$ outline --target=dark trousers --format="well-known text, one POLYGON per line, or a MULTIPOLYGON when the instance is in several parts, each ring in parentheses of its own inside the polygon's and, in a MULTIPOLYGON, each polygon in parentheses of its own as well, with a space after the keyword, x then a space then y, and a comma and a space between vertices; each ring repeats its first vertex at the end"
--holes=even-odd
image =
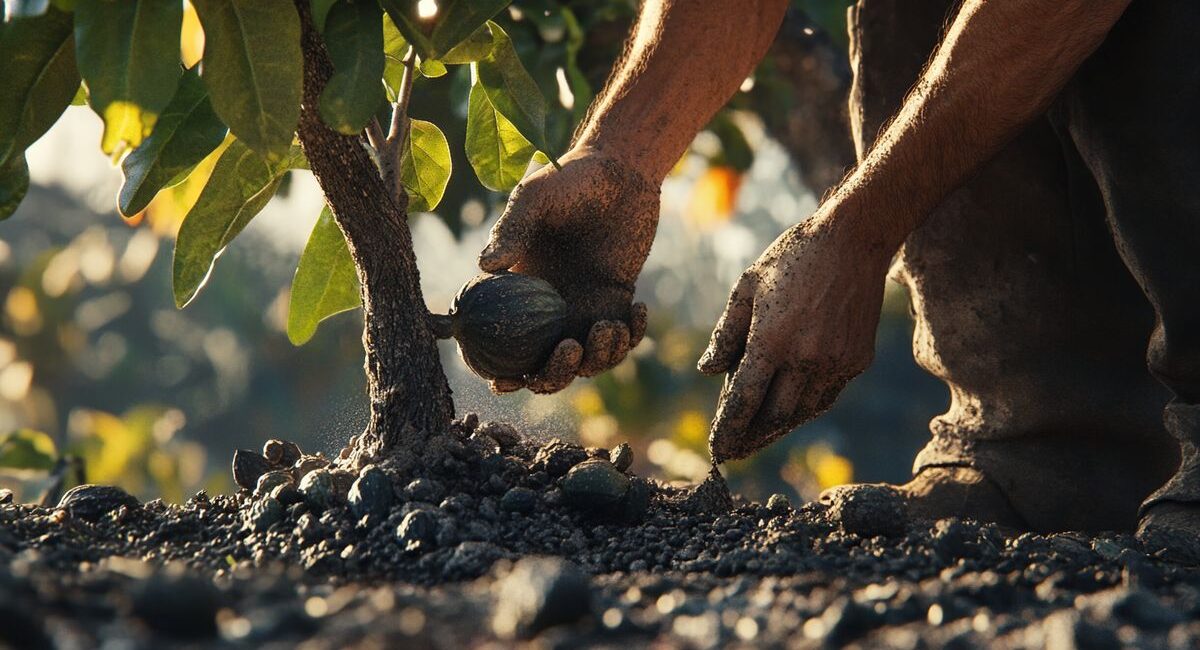
MULTIPOLYGON (((916 324, 913 351, 919 363, 950 386, 951 408, 931 422, 932 440, 916 459, 915 472, 929 466, 975 466, 999 484, 1033 529, 1130 529, 1144 498, 1170 478, 1167 488, 1152 497, 1200 502, 1200 414, 1191 406, 1200 402, 1200 43, 1200 4, 1192 0, 1135 0, 1098 51, 1084 64, 1050 110, 1010 144, 971 181, 951 195, 907 241, 893 268, 893 277, 909 287, 916 324), (1162 412, 1173 395, 1165 427, 1162 412)), ((864 152, 901 103, 938 41, 957 4, 949 0, 861 0, 851 10, 851 55, 856 77, 850 104, 857 148, 864 152)))

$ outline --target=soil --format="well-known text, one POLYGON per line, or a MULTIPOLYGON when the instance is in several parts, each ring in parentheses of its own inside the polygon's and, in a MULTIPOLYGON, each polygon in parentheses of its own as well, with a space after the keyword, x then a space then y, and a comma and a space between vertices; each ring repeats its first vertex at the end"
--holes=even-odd
POLYGON ((114 488, 76 488, 54 508, 0 504, 0 644, 16 647, 370 647, 459 647, 533 642, 542 647, 614 646, 704 647, 721 646, 1000 647, 1195 647, 1200 637, 1200 568, 1172 564, 1142 553, 1129 534, 1019 534, 967 521, 910 522, 883 490, 850 503, 792 505, 778 495, 765 504, 730 495, 717 473, 695 488, 672 487, 629 474, 630 449, 586 449, 557 441, 540 445, 522 441, 511 427, 467 418, 418 457, 399 455, 352 475, 340 469, 308 471, 324 462, 272 442, 261 456, 239 451, 238 481, 257 485, 233 495, 197 495, 181 506, 137 502, 114 488), (303 481, 294 480, 288 463, 306 471, 303 481))

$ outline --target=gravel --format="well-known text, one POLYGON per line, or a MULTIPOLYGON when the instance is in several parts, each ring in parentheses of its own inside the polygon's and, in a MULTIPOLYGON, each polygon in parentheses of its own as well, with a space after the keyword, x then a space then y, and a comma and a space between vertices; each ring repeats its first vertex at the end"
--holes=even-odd
POLYGON ((1191 648, 1200 640, 1200 570, 1144 554, 1129 534, 1020 534, 969 521, 910 522, 886 493, 793 506, 782 496, 763 504, 730 495, 716 472, 699 487, 667 485, 623 472, 612 453, 553 441, 541 445, 521 440, 510 426, 466 420, 418 454, 385 459, 355 475, 279 443, 253 455, 268 465, 234 496, 198 494, 181 506, 138 502, 115 488, 75 488, 54 508, 0 503, 0 647, 62 647, 287 646, 305 643, 306 648, 418 646, 451 648, 530 639, 547 648, 592 645, 645 647, 792 646, 1064 648, 1107 647, 1191 648), (567 498, 568 477, 582 463, 625 489, 616 501, 567 498), (267 495, 253 490, 268 471, 300 471, 300 489, 282 479, 267 495))

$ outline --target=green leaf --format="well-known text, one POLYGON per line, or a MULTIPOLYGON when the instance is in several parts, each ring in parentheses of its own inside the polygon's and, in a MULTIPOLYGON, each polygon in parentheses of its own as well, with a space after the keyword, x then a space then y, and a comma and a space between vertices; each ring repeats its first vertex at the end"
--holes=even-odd
POLYGON ((181 308, 192 300, 205 283, 219 254, 271 199, 283 176, 289 169, 304 165, 303 156, 295 146, 287 156, 270 163, 240 141, 234 140, 221 155, 208 181, 194 205, 185 217, 176 239, 173 264, 173 286, 176 305, 181 308))
POLYGON ((480 181, 487 188, 496 191, 510 191, 522 178, 536 149, 507 119, 494 108, 482 86, 477 83, 471 89, 469 97, 466 136, 466 151, 468 159, 480 181))
POLYGON ((79 75, 76 69, 74 40, 71 15, 52 8, 42 16, 0 23, 0 59, 3 63, 3 90, 0 94, 0 162, 13 158, 22 152, 49 129, 67 107, 79 87, 79 75))
POLYGON ((452 172, 452 165, 448 141, 440 129, 433 123, 412 118, 406 145, 401 158, 401 179, 409 197, 408 212, 427 212, 433 210, 440 203, 452 172))
POLYGON ((87 104, 88 95, 87 90, 85 85, 81 84, 80 85, 74 96, 70 102, 70 106, 82 106, 87 104))
POLYGON ((300 259, 291 287, 287 328, 288 339, 295 345, 302 345, 313 336, 320 321, 338 313, 356 308, 361 304, 358 281, 353 261, 344 237, 329 208, 325 207, 320 214, 300 259))
POLYGON ((194 0, 206 37, 202 77, 208 89, 213 108, 238 139, 270 160, 277 161, 287 156, 299 117, 303 78, 299 17, 291 0, 194 0))
POLYGON ((509 4, 512 0, 450 0, 440 3, 443 7, 436 17, 436 22, 431 35, 431 49, 430 58, 440 59, 446 54, 469 39, 480 28, 509 4))
POLYGON ((57 450, 53 439, 45 433, 29 429, 20 429, 0 436, 0 468, 22 470, 50 470, 57 460, 57 450))
POLYGON ((406 41, 412 45, 417 55, 423 58, 432 58, 433 48, 427 32, 424 30, 429 28, 429 24, 418 17, 417 10, 418 2, 411 0, 380 0, 380 3, 406 41))
POLYGON ((107 154, 118 154, 127 146, 137 146, 152 130, 156 120, 173 96, 181 73, 179 36, 182 24, 182 3, 159 0, 126 0, 119 2, 104 0, 80 0, 75 11, 75 30, 78 65, 89 92, 89 103, 104 120, 105 126, 100 148, 107 154))
POLYGON ((326 25, 325 41, 335 70, 320 98, 320 115, 327 125, 341 133, 351 135, 361 132, 385 99, 380 81, 384 73, 384 43, 381 25, 382 13, 377 2, 360 1, 356 2, 339 2, 330 10, 326 25))
POLYGON ((418 60, 417 68, 424 77, 431 78, 437 78, 445 75, 447 71, 445 64, 438 60, 418 60))
POLYGON ((469 37, 441 56, 439 60, 444 64, 451 65, 472 63, 487 57, 492 52, 494 41, 488 26, 484 25, 480 27, 469 37))
POLYGON ((4 4, 7 11, 7 20, 11 20, 14 18, 26 18, 40 16, 46 13, 49 6, 49 0, 7 0, 4 4))
POLYGON ((159 191, 182 180, 193 167, 219 146, 225 136, 226 128, 212 109, 206 89, 195 68, 185 72, 174 97, 161 116, 150 136, 123 160, 122 169, 125 180, 118 196, 118 207, 123 215, 132 216, 145 208, 159 191))
POLYGON ((328 15, 333 6, 339 0, 311 0, 311 9, 314 25, 319 32, 324 32, 328 15))
POLYGON ((27 193, 30 183, 29 171, 25 157, 22 152, 0 167, 0 221, 7 219, 14 213, 27 193))
POLYGON ((490 55, 476 63, 479 84, 487 94, 489 101, 522 135, 540 150, 552 153, 546 139, 546 102, 540 90, 519 59, 510 39, 499 25, 490 21, 489 26, 493 35, 494 45, 490 55))
POLYGON ((385 64, 383 78, 388 101, 395 102, 404 73, 403 59, 410 46, 389 15, 385 14, 383 18, 383 29, 385 64))

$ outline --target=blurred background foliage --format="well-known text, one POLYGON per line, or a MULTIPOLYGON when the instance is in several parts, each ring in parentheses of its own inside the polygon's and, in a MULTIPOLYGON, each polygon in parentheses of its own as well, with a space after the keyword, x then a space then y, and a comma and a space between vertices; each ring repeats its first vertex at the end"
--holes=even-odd
MULTIPOLYGON (((112 205, 121 174, 96 148, 102 125, 86 107, 74 107, 28 154, 34 185, 23 206, 0 229, 0 485, 17 489, 19 498, 35 500, 57 476, 66 488, 77 480, 118 484, 142 497, 181 502, 197 490, 228 491, 231 451, 277 437, 294 440, 307 450, 334 452, 366 423, 360 317, 356 311, 327 320, 310 343, 295 349, 284 334, 291 273, 323 202, 310 174, 295 171, 270 205, 226 252, 203 295, 183 311, 174 309, 170 286, 170 242, 220 150, 183 183, 164 191, 142 213, 123 221, 112 205)), ((846 0, 795 0, 771 53, 726 109, 700 134, 664 186, 660 231, 637 290, 652 312, 646 341, 615 370, 553 396, 494 396, 463 366, 449 342, 441 350, 460 411, 517 423, 533 436, 575 439, 586 445, 609 446, 629 440, 637 452, 636 470, 670 480, 696 481, 708 471, 706 437, 721 379, 701 377, 693 368, 733 281, 783 229, 806 217, 854 159, 844 112, 849 80, 845 31, 846 0)), ((759 499, 778 491, 810 500, 823 488, 853 480, 905 480, 912 456, 927 438, 927 420, 947 406, 946 390, 912 362, 907 297, 899 286, 889 285, 873 368, 849 386, 833 410, 762 453, 726 469, 736 489, 759 499)), ((498 18, 552 106, 549 135, 561 151, 618 54, 638 6, 635 0, 519 0, 498 18)), ((469 80, 465 65, 440 79, 417 78, 410 113, 416 118, 436 117, 450 141, 455 170, 437 213, 411 216, 429 308, 443 311, 459 285, 474 274, 474 260, 507 197, 482 188, 468 169, 463 140, 469 80)), ((204 36, 188 7, 181 42, 183 60, 196 61, 204 36)))

